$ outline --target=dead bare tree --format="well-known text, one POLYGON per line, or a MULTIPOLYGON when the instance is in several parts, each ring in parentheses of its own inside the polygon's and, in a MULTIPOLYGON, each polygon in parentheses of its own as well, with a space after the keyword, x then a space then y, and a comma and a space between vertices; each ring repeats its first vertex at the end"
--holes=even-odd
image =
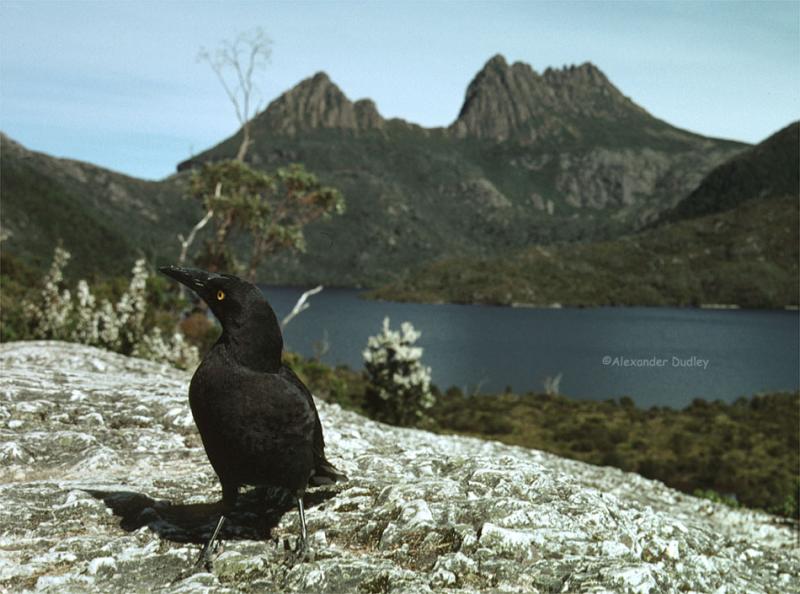
POLYGON ((555 377, 547 376, 543 382, 543 386, 546 394, 551 396, 560 394, 560 383, 563 375, 560 371, 555 377))
MULTIPOLYGON (((201 48, 197 60, 208 62, 221 84, 226 94, 233 105, 237 119, 242 129, 242 142, 234 159, 243 162, 252 141, 250 132, 252 118, 258 111, 258 90, 255 80, 256 73, 266 67, 270 59, 272 42, 260 27, 241 33, 232 41, 225 40, 213 53, 205 48, 201 48)), ((188 251, 197 233, 214 217, 213 209, 208 209, 205 215, 193 228, 187 237, 179 233, 178 238, 181 245, 181 250, 178 263, 183 266, 187 257, 188 251)), ((217 184, 214 197, 219 198, 221 194, 221 184, 217 184)))
POLYGON ((260 27, 241 33, 232 41, 225 40, 213 53, 202 47, 197 60, 208 62, 217 77, 234 108, 237 118, 242 130, 242 142, 235 158, 242 162, 251 144, 251 124, 253 117, 258 111, 258 90, 255 80, 256 72, 264 69, 270 61, 272 42, 260 27))

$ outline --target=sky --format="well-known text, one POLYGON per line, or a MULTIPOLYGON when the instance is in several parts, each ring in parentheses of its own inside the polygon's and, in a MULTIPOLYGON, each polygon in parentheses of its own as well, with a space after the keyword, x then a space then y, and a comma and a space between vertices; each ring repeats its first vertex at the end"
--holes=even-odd
POLYGON ((235 113, 208 64, 196 60, 201 47, 213 49, 240 33, 260 26, 272 40, 272 59, 256 80, 264 105, 317 71, 325 71, 350 99, 372 98, 383 117, 398 117, 428 127, 449 125, 457 117, 469 81, 494 54, 530 64, 536 71, 591 61, 626 95, 660 119, 700 134, 756 143, 800 116, 800 2, 664 1, 585 2, 505 1, 245 1, 76 1, 0 0, 0 130, 32 150, 89 162, 137 177, 158 180, 174 172, 176 164, 232 135, 238 127, 235 113))

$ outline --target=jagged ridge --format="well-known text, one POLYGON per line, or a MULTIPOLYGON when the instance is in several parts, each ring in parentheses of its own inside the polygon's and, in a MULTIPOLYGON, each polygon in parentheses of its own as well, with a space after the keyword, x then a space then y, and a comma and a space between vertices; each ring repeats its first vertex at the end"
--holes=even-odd
MULTIPOLYGON (((598 67, 588 62, 559 69, 548 68, 540 75, 527 63, 519 62, 509 65, 499 53, 489 60, 468 86, 464 103, 457 118, 446 130, 457 138, 472 137, 502 141, 512 139, 527 142, 554 135, 580 136, 580 132, 571 120, 575 118, 595 118, 611 121, 633 115, 652 118, 647 112, 619 91, 598 67)), ((384 129, 387 124, 372 100, 366 99, 352 102, 324 72, 320 72, 304 80, 272 102, 265 111, 256 118, 257 126, 276 134, 294 136, 301 132, 316 129, 335 129, 357 131, 384 129)))
POLYGON ((499 54, 490 59, 469 85, 464 103, 457 119, 449 128, 456 137, 473 136, 501 141, 513 138, 525 141, 532 141, 543 136, 552 135, 570 128, 569 118, 577 116, 599 118, 608 120, 632 114, 648 116, 647 112, 621 93, 596 66, 588 62, 581 65, 555 69, 548 68, 541 76, 530 65, 520 62, 509 65, 503 56, 499 54))
POLYGON ((255 125, 259 127, 265 127, 274 133, 293 136, 303 131, 320 128, 329 128, 355 131, 381 129, 385 124, 373 101, 366 99, 353 102, 332 82, 326 73, 318 72, 313 76, 304 80, 270 104, 266 110, 256 118, 255 125))

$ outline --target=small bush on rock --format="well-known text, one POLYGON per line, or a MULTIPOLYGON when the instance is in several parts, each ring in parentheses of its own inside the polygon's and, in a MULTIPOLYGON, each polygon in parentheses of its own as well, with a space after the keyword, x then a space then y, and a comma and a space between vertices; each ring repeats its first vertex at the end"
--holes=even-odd
POLYGON ((390 329, 390 319, 385 317, 381 333, 368 339, 368 345, 363 354, 369 381, 366 393, 366 409, 376 419, 397 425, 410 426, 419 423, 425 416, 425 411, 434 405, 435 399, 430 387, 430 368, 422 365, 421 360, 423 349, 414 344, 421 334, 408 322, 403 322, 399 331, 390 329))
POLYGON ((107 299, 99 300, 94 296, 86 280, 79 280, 74 295, 64 285, 63 270, 70 258, 70 253, 58 246, 38 299, 24 303, 24 313, 29 325, 30 333, 34 338, 61 340, 96 346, 121 353, 169 363, 182 368, 191 368, 198 363, 198 352, 196 347, 189 345, 180 333, 176 332, 166 338, 159 327, 146 328, 145 320, 147 311, 147 281, 149 274, 143 259, 138 260, 133 267, 131 280, 127 289, 114 305, 107 299))

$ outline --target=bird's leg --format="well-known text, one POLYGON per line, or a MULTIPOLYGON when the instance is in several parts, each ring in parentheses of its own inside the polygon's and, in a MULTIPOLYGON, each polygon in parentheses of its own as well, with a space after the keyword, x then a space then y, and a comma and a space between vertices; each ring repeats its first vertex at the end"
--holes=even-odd
POLYGON ((217 524, 209 540, 201 552, 197 560, 194 564, 195 568, 202 566, 208 567, 210 565, 213 548, 215 542, 221 529, 223 524, 226 519, 224 515, 221 515, 217 524))
POLYGON ((297 501, 301 526, 301 535, 300 546, 304 551, 307 547, 307 529, 306 525, 304 507, 303 499, 303 495, 301 492, 297 497, 297 501))
POLYGON ((303 500, 303 491, 296 493, 296 500, 298 507, 301 529, 300 537, 297 541, 293 552, 290 548, 288 539, 283 541, 285 549, 289 554, 286 561, 291 564, 297 562, 312 561, 314 556, 313 552, 309 550, 308 543, 307 530, 305 518, 305 510, 303 500))
POLYGON ((226 519, 225 513, 234 509, 238 495, 238 485, 220 481, 222 482, 222 502, 223 510, 216 526, 209 540, 203 549, 194 565, 195 568, 202 566, 209 568, 211 564, 211 557, 213 553, 215 541, 217 541, 220 531, 226 519))

